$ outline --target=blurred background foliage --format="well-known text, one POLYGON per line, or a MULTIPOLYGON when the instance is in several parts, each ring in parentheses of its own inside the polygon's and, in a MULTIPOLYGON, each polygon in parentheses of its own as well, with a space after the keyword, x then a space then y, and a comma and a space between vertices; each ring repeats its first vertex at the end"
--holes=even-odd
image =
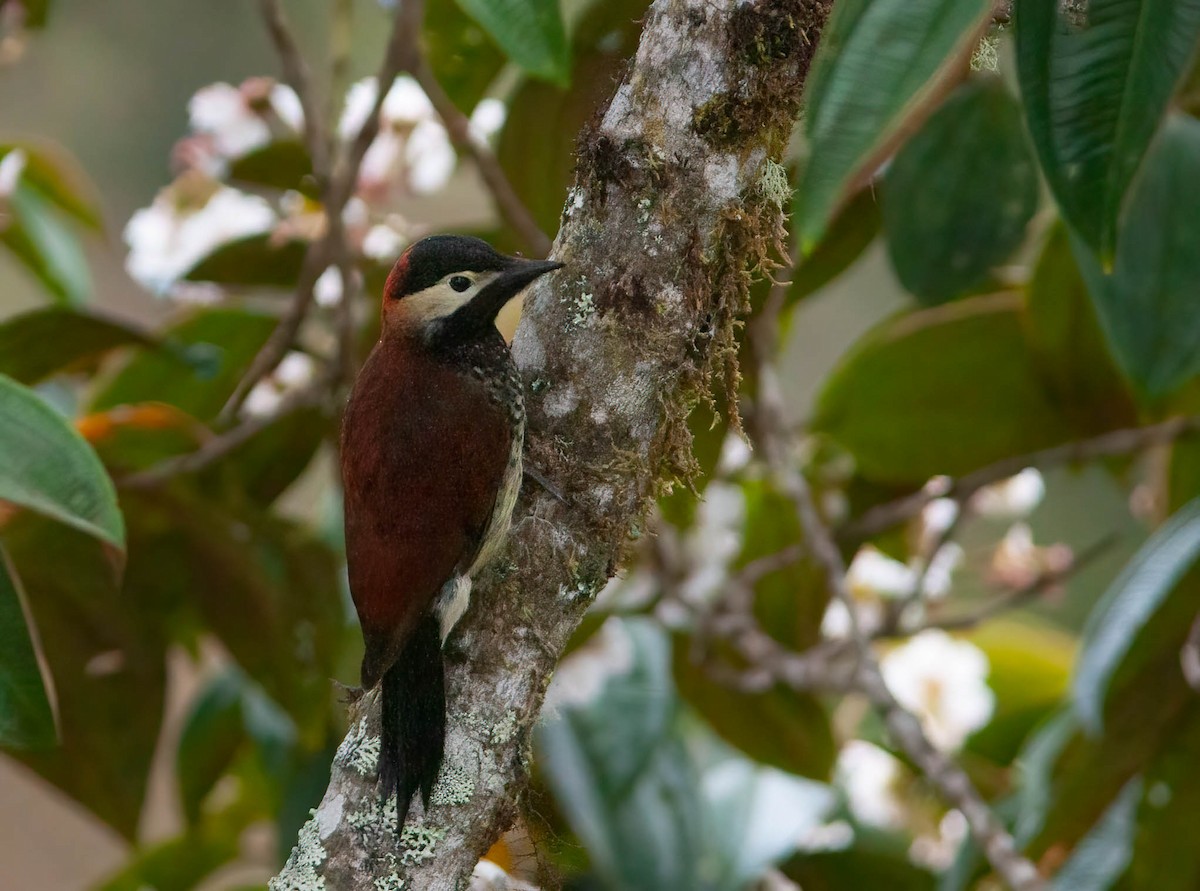
MULTIPOLYGON (((1193 437, 1200 400, 1200 83, 1197 0, 1092 0, 1086 13, 1033 0, 994 10, 985 0, 836 0, 786 163, 796 267, 775 286, 784 336, 778 363, 800 464, 845 555, 860 625, 878 637, 887 682, 940 748, 954 753, 1030 855, 1063 889, 1192 889, 1200 876, 1200 853, 1190 841, 1200 762, 1200 587, 1200 446, 1193 437)), ((346 720, 331 679, 354 683, 362 647, 346 594, 335 461, 340 326, 351 325, 357 359, 373 340, 374 301, 393 257, 423 231, 477 232, 505 249, 531 249, 522 233, 498 221, 487 190, 411 80, 393 88, 343 219, 354 252, 348 269, 324 271, 295 347, 230 418, 222 410, 274 329, 325 222, 294 92, 264 77, 279 68, 253 5, 3 0, 0 13, 0 715, 3 860, 20 888, 263 888, 321 794, 346 720), (232 429, 245 435, 211 461, 187 462, 232 429)), ((849 617, 830 600, 792 513, 726 416, 699 409, 693 425, 702 476, 658 505, 633 565, 601 595, 556 678, 535 742, 535 785, 520 823, 489 856, 508 870, 572 888, 735 889, 762 882, 813 889, 986 887, 988 873, 957 812, 939 802, 857 696, 818 695, 727 676, 746 667, 708 638, 709 617, 735 586, 751 590, 754 614, 771 637, 798 651, 844 639, 849 617)), ((571 182, 576 134, 613 88, 636 44, 647 0, 465 0, 429 4, 422 37, 436 76, 544 232, 553 233, 571 182)), ((347 139, 367 118, 391 4, 342 0, 290 4, 327 110, 347 139)))

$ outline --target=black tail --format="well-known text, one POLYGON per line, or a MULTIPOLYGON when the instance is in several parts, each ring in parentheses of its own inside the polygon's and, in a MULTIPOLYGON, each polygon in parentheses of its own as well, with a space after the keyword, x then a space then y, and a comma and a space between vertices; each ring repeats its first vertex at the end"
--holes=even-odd
POLYGON ((445 735, 445 692, 440 630, 437 618, 430 614, 420 622, 398 658, 382 678, 382 738, 379 764, 381 791, 385 797, 396 791, 398 812, 397 833, 402 829, 415 792, 420 789, 426 808, 443 759, 445 735))

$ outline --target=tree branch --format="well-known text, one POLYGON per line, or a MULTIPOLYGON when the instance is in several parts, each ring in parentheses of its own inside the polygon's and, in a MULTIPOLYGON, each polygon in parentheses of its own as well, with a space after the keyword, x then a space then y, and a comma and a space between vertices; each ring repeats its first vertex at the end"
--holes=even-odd
POLYGON ((326 795, 273 888, 358 889, 385 882, 434 891, 462 888, 481 855, 516 815, 516 799, 526 784, 530 734, 553 666, 585 609, 620 563, 662 479, 689 467, 688 407, 720 374, 728 357, 717 347, 733 344, 734 320, 746 301, 751 269, 763 263, 780 226, 780 207, 758 187, 764 161, 781 153, 797 113, 801 87, 830 4, 825 0, 739 3, 734 0, 657 0, 648 12, 637 57, 607 109, 584 133, 577 177, 552 254, 569 268, 534 285, 513 348, 528 389, 529 458, 569 499, 567 506, 531 486, 518 509, 506 556, 476 587, 472 608, 448 644, 449 720, 446 761, 429 813, 416 806, 400 841, 379 803, 375 758, 378 732, 376 694, 365 695, 352 714, 352 729, 339 751, 326 795), (761 60, 759 39, 769 32, 772 55, 761 60), (737 114, 737 128, 714 119, 737 114))
MULTIPOLYGON (((792 502, 810 553, 825 572, 830 594, 845 606, 849 620, 854 665, 849 686, 865 694, 883 718, 896 744, 910 757, 943 798, 963 814, 974 837, 994 869, 1014 891, 1041 891, 1046 888, 1035 867, 1017 851, 1015 841, 993 813, 958 763, 941 752, 927 739, 918 719, 898 702, 885 683, 869 637, 857 622, 857 608, 846 582, 846 566, 835 539, 816 509, 808 482, 789 455, 783 399, 773 362, 780 303, 770 301, 750 331, 752 353, 756 363, 758 394, 755 407, 756 444, 781 493, 792 502)), ((782 673, 778 678, 800 689, 811 689, 795 682, 799 679, 782 673)))
MULTIPOLYGON (((379 128, 379 116, 391 84, 400 73, 413 67, 418 57, 417 45, 424 8, 422 0, 406 0, 397 8, 385 56, 376 78, 377 89, 372 109, 349 147, 337 161, 321 196, 328 224, 325 234, 310 245, 306 253, 292 301, 278 324, 251 364, 220 413, 219 421, 227 423, 233 419, 255 384, 275 369, 294 341, 313 302, 313 290, 318 278, 329 264, 346 251, 340 216, 354 192, 361 163, 379 128)), ((318 112, 315 106, 305 104, 304 109, 306 122, 318 112)), ((275 5, 278 0, 263 0, 264 9, 275 5)))
POLYGON ((962 503, 981 488, 1008 478, 1029 467, 1042 468, 1133 454, 1154 446, 1167 444, 1200 431, 1200 417, 1180 416, 1155 425, 1113 431, 1085 440, 1075 441, 1022 455, 1006 458, 956 479, 937 478, 918 491, 872 508, 857 519, 838 530, 837 539, 844 544, 855 544, 889 529, 914 517, 929 503, 939 497, 950 497, 962 503))
POLYGON ((428 97, 442 121, 454 146, 470 155, 493 198, 501 215, 536 256, 543 257, 550 252, 551 242, 513 188, 492 149, 471 131, 469 120, 457 107, 438 81, 428 63, 423 58, 413 73, 415 78, 428 97))

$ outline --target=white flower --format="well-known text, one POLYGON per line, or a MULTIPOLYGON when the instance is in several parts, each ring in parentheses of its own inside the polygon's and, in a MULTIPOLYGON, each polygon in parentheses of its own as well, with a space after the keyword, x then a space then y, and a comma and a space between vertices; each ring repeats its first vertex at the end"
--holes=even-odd
POLYGON ((947 531, 952 528, 960 513, 958 503, 950 498, 941 497, 931 500, 921 511, 918 549, 921 554, 929 553, 947 531))
POLYGON ((390 225, 384 224, 376 224, 369 229, 363 239, 361 248, 363 255, 370 259, 383 262, 394 260, 402 251, 408 242, 407 238, 390 225))
POLYGON ((216 83, 198 90, 188 103, 189 122, 192 130, 209 138, 216 153, 224 159, 238 158, 271 142, 273 136, 268 114, 272 113, 290 130, 297 132, 303 127, 303 110, 298 98, 290 87, 260 78, 247 80, 239 88, 226 83, 216 83))
POLYGON ((752 454, 750 447, 744 438, 736 433, 730 432, 726 436, 723 442, 717 465, 717 476, 729 476, 746 467, 750 461, 752 454))
POLYGON ((336 305, 341 301, 343 293, 343 282, 340 271, 337 267, 330 266, 320 275, 314 284, 313 293, 317 304, 324 307, 331 307, 336 305))
POLYGON ((26 166, 28 159, 25 151, 17 148, 8 152, 0 161, 0 199, 6 198, 14 193, 20 178, 26 166))
MULTIPOLYGON (((457 159, 452 145, 428 98, 417 83, 409 77, 401 76, 394 81, 381 107, 379 132, 364 156, 360 171, 358 184, 361 191, 375 200, 385 199, 393 186, 401 185, 418 194, 431 193, 443 187, 453 171, 457 159)), ((366 121, 375 101, 377 88, 374 77, 354 83, 348 92, 338 131, 343 139, 353 139, 366 121)), ((484 114, 485 119, 495 120, 495 111, 484 114)))
POLYGON ((1040 504, 1045 492, 1044 478, 1036 468, 1027 468, 1014 476, 1000 482, 984 487, 974 494, 970 503, 972 510, 984 516, 1003 519, 1014 519, 1027 516, 1040 504))
POLYGON ((745 512, 745 498, 739 486, 720 482, 713 482, 706 488, 704 498, 698 505, 695 522, 683 542, 685 563, 691 570, 688 575, 679 585, 679 595, 686 603, 701 604, 710 601, 721 589, 728 577, 728 568, 731 561, 737 557, 742 545, 742 529, 745 512))
POLYGON ((939 822, 936 832, 919 836, 912 843, 909 849, 909 859, 915 863, 937 872, 945 870, 953 863, 966 836, 969 828, 966 819, 960 811, 954 809, 947 812, 939 822))
POLYGON ((922 595, 932 599, 941 599, 950 592, 953 572, 962 564, 964 557, 963 548, 955 542, 948 542, 934 555, 925 571, 922 583, 922 595))
POLYGON ((849 740, 839 753, 835 768, 835 782, 844 791, 851 812, 857 821, 863 824, 883 828, 901 828, 905 821, 905 807, 899 795, 902 771, 900 762, 878 746, 859 740, 849 740))
POLYGON ((890 598, 910 596, 916 586, 916 574, 912 568, 888 556, 873 546, 867 544, 856 553, 847 571, 846 582, 852 596, 858 599, 874 596, 881 596, 890 598))
POLYGON ((186 175, 158 193, 151 206, 135 212, 124 230, 124 238, 130 250, 126 260, 126 269, 133 278, 152 290, 163 294, 200 261, 226 243, 271 231, 278 217, 265 200, 215 183, 198 173, 186 175))
POLYGON ((291 350, 283 359, 272 373, 255 384, 249 393, 241 409, 243 417, 269 417, 277 412, 284 399, 289 393, 306 385, 313 379, 316 373, 316 364, 312 357, 305 353, 291 350))
POLYGON ((994 710, 995 696, 986 681, 989 668, 987 657, 980 649, 967 641, 957 640, 940 630, 926 630, 886 654, 880 664, 886 684, 901 704, 918 716, 931 742, 939 748, 948 751, 958 750, 970 734, 987 724, 994 710))
POLYGON ((1022 589, 1034 584, 1045 575, 1061 574, 1070 568, 1074 558, 1071 548, 1064 544, 1053 544, 1046 547, 1038 547, 1034 543, 1031 529, 1028 524, 1022 522, 1013 524, 993 552, 988 575, 992 583, 1015 589, 1022 589))
POLYGON ((475 138, 485 142, 489 141, 502 129, 507 113, 507 109, 503 102, 494 98, 483 98, 475 107, 470 116, 469 123, 472 134, 475 138))
POLYGON ((285 391, 295 389, 304 386, 312 380, 316 373, 316 362, 309 354, 298 351, 290 351, 280 362, 272 376, 285 391))
POLYGON ((256 383, 249 392, 241 408, 241 414, 245 417, 252 418, 273 416, 282 402, 282 394, 277 386, 267 378, 256 383))
POLYGON ((405 158, 408 168, 409 185, 417 194, 429 194, 442 188, 449 179, 456 165, 457 157, 446 131, 438 122, 424 121, 416 126, 407 140, 405 158))

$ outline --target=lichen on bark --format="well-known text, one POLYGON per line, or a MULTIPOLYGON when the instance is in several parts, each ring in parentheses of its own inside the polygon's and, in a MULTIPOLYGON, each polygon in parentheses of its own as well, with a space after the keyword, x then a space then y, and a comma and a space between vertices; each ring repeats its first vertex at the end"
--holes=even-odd
POLYGON ((530 734, 555 664, 577 623, 601 587, 616 572, 653 496, 693 472, 687 414, 716 387, 737 390, 737 319, 746 309, 753 274, 769 265, 781 228, 781 209, 767 163, 779 158, 797 113, 805 75, 832 0, 656 0, 647 15, 636 57, 607 107, 580 136, 576 185, 567 196, 553 255, 568 267, 533 286, 512 350, 526 382, 529 423, 527 457, 565 496, 566 504, 538 488, 525 488, 505 555, 477 581, 471 609, 448 643, 449 728, 446 775, 453 781, 426 814, 418 804, 399 840, 378 797, 374 775, 359 770, 379 729, 375 695, 363 696, 351 715, 354 751, 334 761, 331 783, 304 839, 315 835, 322 857, 300 845, 272 888, 299 888, 315 874, 328 889, 372 888, 378 880, 433 891, 465 888, 479 858, 513 820, 529 763, 530 734))

